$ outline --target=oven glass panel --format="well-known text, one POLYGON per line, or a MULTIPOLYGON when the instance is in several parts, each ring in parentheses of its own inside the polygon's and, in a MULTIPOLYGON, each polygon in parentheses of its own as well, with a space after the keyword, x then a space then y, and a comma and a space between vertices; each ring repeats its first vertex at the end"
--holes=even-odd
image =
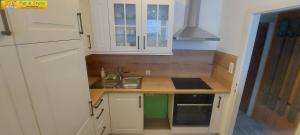
POLYGON ((173 125, 180 126, 209 126, 210 124, 211 115, 212 111, 212 105, 208 106, 198 106, 194 105, 188 106, 190 105, 185 105, 177 104, 176 111, 174 118, 173 125))

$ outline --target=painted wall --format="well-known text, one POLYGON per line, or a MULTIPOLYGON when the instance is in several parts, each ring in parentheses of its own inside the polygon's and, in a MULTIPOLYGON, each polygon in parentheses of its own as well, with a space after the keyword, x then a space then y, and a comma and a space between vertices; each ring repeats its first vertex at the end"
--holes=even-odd
POLYGON ((293 4, 295 5, 300 2, 299 0, 266 0, 268 1, 260 0, 224 0, 222 20, 221 19, 220 34, 221 41, 217 47, 217 50, 221 51, 235 55, 239 55, 240 49, 242 42, 242 32, 245 31, 246 24, 245 20, 246 20, 245 16, 248 10, 259 7, 263 6, 268 7, 275 4, 282 5, 289 5, 293 4))
MULTIPOLYGON (((219 36, 220 24, 221 17, 222 13, 222 8, 223 0, 202 0, 201 3, 199 21, 199 25, 202 29, 206 30, 215 35, 219 36)), ((219 42, 213 41, 183 41, 178 41, 174 40, 173 43, 173 48, 175 49, 202 50, 216 50, 217 46, 218 46, 219 42)), ((184 24, 184 20, 186 0, 175 0, 175 6, 174 27, 174 33, 175 33, 182 28, 183 28, 184 24)))

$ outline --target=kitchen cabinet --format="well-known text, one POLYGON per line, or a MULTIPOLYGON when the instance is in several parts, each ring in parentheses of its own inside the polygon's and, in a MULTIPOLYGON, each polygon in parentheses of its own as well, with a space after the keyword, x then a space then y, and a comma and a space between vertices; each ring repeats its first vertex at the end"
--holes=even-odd
POLYGON ((95 53, 122 54, 172 54, 172 45, 174 2, 173 0, 149 0, 145 1, 139 0, 109 0, 107 9, 105 6, 106 0, 101 1, 91 0, 95 2, 93 3, 98 3, 98 5, 94 4, 91 5, 92 14, 94 31, 95 35, 95 53), (108 25, 106 19, 106 13, 108 13, 108 25), (103 14, 99 15, 100 9, 103 14), (104 26, 109 26, 109 29, 108 29, 104 26), (100 40, 101 39, 107 39, 105 40, 100 40), (107 34, 109 37, 108 39, 107 34))
POLYGON ((12 28, 16 44, 40 43, 41 42, 55 41, 76 39, 80 39, 80 34, 82 31, 81 13, 78 14, 79 10, 78 0, 52 0, 48 4, 48 9, 32 10, 14 9, 10 9, 8 13, 12 28))
POLYGON ((29 92, 41 134, 46 135, 72 135, 79 131, 89 129, 87 122, 90 118, 89 90, 86 69, 81 40, 72 40, 70 41, 66 41, 21 45, 17 46, 29 92))
POLYGON ((220 123, 223 109, 224 101, 224 94, 215 94, 214 102, 213 107, 211 120, 209 130, 210 133, 219 133, 220 131, 220 123))
POLYGON ((109 0, 109 19, 110 23, 111 49, 113 51, 131 51, 136 52, 140 50, 141 48, 141 14, 142 10, 141 9, 141 5, 142 1, 140 0, 109 0))
POLYGON ((92 50, 92 43, 93 45, 92 38, 91 25, 90 8, 90 1, 88 0, 79 0, 79 4, 80 12, 82 17, 82 21, 83 31, 82 37, 85 53, 85 55, 89 55, 92 50))
POLYGON ((94 123, 92 118, 89 118, 79 130, 76 134, 77 135, 99 135, 97 134, 96 133, 96 129, 95 131, 94 123))
POLYGON ((110 50, 110 43, 109 26, 108 7, 108 0, 90 0, 91 13, 91 17, 92 31, 92 39, 91 41, 95 44, 92 44, 91 49, 92 52, 94 53, 109 52, 110 50))
POLYGON ((135 93, 110 93, 109 96, 109 102, 111 121, 111 125, 112 133, 115 134, 142 134, 144 125, 143 120, 143 94, 135 93))
POLYGON ((12 36, 10 32, 11 27, 10 27, 9 23, 10 25, 9 19, 7 17, 7 10, 0 10, 0 13, 2 17, 0 17, 0 32, 1 30, 0 35, 1 35, 0 38, 0 46, 3 46, 14 45, 13 37, 12 36))
POLYGON ((147 52, 163 53, 167 53, 172 51, 173 31, 174 1, 175 0, 144 0, 142 6, 143 11, 142 18, 142 30, 144 46, 143 49, 147 52))
POLYGON ((94 107, 94 121, 96 130, 96 134, 99 135, 107 135, 111 133, 110 122, 109 108, 108 99, 108 95, 104 95, 96 104, 94 107))
POLYGON ((6 46, 4 47, 0 47, 0 109, 1 107, 0 116, 0 134, 7 135, 39 135, 39 131, 34 115, 30 101, 29 95, 28 95, 26 86, 22 72, 21 67, 18 60, 17 52, 15 46, 6 46))

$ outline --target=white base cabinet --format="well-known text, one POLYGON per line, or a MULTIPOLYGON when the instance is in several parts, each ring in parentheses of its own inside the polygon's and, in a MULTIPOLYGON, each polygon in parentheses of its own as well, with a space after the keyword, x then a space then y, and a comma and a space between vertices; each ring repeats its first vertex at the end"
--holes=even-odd
POLYGON ((143 111, 144 107, 143 106, 143 94, 135 93, 110 93, 109 96, 109 102, 111 121, 111 129, 113 134, 142 134, 144 125, 143 120, 144 122, 143 111))
POLYGON ((108 95, 104 95, 96 104, 94 107, 94 117, 93 117, 95 129, 96 129, 96 134, 99 135, 109 135, 111 132, 110 123, 110 119, 108 99, 108 95))

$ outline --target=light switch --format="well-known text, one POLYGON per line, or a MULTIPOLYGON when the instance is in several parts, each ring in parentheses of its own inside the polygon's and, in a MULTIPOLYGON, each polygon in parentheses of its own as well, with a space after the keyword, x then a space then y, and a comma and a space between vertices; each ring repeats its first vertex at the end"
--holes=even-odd
POLYGON ((150 76, 151 74, 151 70, 150 69, 146 69, 145 74, 147 75, 145 76, 150 76))
POLYGON ((234 65, 235 66, 233 62, 230 62, 228 72, 232 74, 233 74, 234 69, 234 65))

